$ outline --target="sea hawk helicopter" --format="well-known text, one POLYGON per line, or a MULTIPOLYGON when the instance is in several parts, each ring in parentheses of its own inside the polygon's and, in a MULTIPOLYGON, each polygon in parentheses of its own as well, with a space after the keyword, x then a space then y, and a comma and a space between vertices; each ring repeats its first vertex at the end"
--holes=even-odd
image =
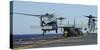
MULTIPOLYGON (((62 25, 62 21, 67 18, 61 17, 55 19, 60 20, 60 25, 62 25)), ((61 28, 61 32, 62 32, 63 26, 58 26, 61 28)))
POLYGON ((98 21, 96 19, 97 17, 90 15, 88 16, 84 16, 88 18, 89 18, 88 25, 89 30, 90 32, 93 31, 93 33, 96 27, 95 25, 97 24, 94 22, 98 21))
POLYGON ((22 15, 32 16, 40 18, 40 22, 41 30, 43 31, 42 35, 44 36, 44 34, 48 31, 54 31, 54 29, 57 34, 58 30, 57 19, 56 19, 54 14, 44 13, 46 14, 41 15, 37 15, 29 14, 21 13, 13 12, 13 14, 17 14, 22 15))

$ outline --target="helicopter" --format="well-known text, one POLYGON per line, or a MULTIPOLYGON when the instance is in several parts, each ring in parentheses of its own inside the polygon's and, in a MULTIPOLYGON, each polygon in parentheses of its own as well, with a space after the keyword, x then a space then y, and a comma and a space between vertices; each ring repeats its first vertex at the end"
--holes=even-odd
MULTIPOLYGON (((60 25, 62 25, 62 21, 67 18, 62 17, 60 17, 55 19, 60 20, 60 25)), ((62 26, 60 26, 61 30, 62 33, 62 28, 63 30, 62 26)))
POLYGON ((97 18, 97 17, 90 15, 84 17, 90 18, 89 19, 88 23, 88 27, 90 30, 89 29, 90 33, 93 29, 93 33, 94 32, 96 25, 95 27, 96 24, 94 23, 98 20, 94 19, 97 18))
POLYGON ((32 16, 40 18, 40 22, 41 30, 43 31, 42 35, 44 36, 47 31, 49 32, 50 31, 56 31, 54 32, 58 33, 58 30, 57 19, 56 19, 54 14, 44 13, 46 14, 40 15, 35 15, 31 14, 19 13, 13 12, 13 14, 17 14, 22 15, 32 16))

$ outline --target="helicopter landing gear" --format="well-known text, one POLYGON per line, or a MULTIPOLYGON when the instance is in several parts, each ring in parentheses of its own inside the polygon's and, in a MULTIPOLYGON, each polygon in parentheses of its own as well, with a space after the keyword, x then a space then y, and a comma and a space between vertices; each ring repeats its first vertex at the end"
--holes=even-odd
POLYGON ((43 39, 44 39, 46 31, 44 29, 42 35, 43 39))
POLYGON ((58 34, 58 30, 56 28, 56 34, 58 38, 57 32, 58 34))

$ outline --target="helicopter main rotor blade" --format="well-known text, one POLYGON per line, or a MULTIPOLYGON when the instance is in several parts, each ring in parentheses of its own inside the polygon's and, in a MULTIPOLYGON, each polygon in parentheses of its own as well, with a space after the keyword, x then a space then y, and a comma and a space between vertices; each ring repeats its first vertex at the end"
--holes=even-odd
POLYGON ((55 19, 62 20, 67 18, 60 17, 55 19))
POLYGON ((98 18, 93 16, 92 17, 90 16, 85 16, 85 17, 92 18, 98 18))
POLYGON ((86 17, 91 18, 98 18, 96 17, 91 15, 87 16, 83 15, 86 17))
POLYGON ((34 15, 30 14, 20 13, 13 12, 13 14, 17 14, 24 15, 31 16, 35 16, 40 17, 42 15, 34 15))

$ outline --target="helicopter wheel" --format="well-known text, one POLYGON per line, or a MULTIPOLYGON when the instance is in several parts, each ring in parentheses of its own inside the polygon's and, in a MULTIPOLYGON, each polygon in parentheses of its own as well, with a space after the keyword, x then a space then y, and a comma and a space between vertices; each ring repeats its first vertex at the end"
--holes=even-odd
POLYGON ((56 31, 57 38, 58 37, 57 32, 58 34, 58 30, 54 30, 56 31))
POLYGON ((46 31, 44 29, 42 35, 43 37, 44 38, 46 31))

